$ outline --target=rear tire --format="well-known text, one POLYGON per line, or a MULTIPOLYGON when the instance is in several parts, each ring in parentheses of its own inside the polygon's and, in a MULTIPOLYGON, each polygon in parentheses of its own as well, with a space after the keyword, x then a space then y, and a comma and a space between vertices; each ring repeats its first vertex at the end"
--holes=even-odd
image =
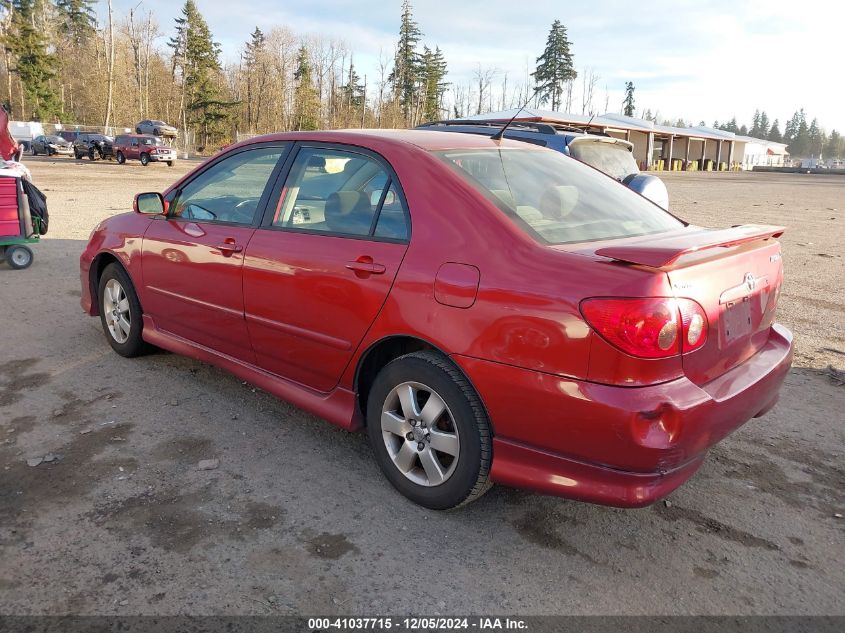
POLYGON ((445 510, 469 503, 482 495, 490 488, 489 475, 492 459, 492 441, 489 420, 478 395, 464 375, 444 355, 431 351, 420 351, 397 358, 381 369, 370 390, 367 406, 367 430, 376 461, 391 484, 406 497, 418 504, 431 509, 445 510))
POLYGON ((141 165, 146 167, 149 163, 150 162, 150 158, 148 154, 143 152, 140 156, 140 161, 141 165))
POLYGON ((36 149, 34 145, 33 145, 31 149, 31 153, 33 156, 37 156, 38 154, 36 149))
POLYGON ((113 263, 105 267, 98 284, 98 297, 101 322, 105 336, 113 350, 120 355, 129 358, 136 357, 148 352, 150 347, 142 338, 143 323, 141 306, 133 285, 128 275, 120 265, 113 263))
POLYGON ((27 268, 31 265, 34 258, 32 250, 26 246, 22 245, 14 245, 6 248, 5 255, 5 260, 9 263, 10 267, 16 270, 22 270, 27 268))
POLYGON ((122 165, 126 162, 126 159, 124 155, 121 151, 118 151, 116 155, 116 159, 118 163, 122 165))
POLYGON ((82 154, 79 153, 78 150, 74 149, 74 156, 76 160, 81 160, 82 158, 82 154))
POLYGON ((167 165, 168 167, 172 167, 174 165, 174 161, 167 161, 167 165))

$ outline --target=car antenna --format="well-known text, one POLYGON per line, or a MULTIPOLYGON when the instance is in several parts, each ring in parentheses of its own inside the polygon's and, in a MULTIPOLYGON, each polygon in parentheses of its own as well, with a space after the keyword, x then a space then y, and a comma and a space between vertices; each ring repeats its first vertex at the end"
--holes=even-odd
POLYGON ((491 138, 491 140, 500 141, 503 137, 503 135, 507 129, 527 106, 529 102, 533 99, 536 94, 540 89, 540 86, 537 86, 529 97, 524 104, 520 107, 512 118, 495 134, 491 138))

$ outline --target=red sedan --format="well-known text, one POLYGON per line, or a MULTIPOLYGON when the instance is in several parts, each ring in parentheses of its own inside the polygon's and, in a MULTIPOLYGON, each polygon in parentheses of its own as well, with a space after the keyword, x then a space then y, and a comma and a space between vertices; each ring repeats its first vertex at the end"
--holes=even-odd
POLYGON ((783 276, 778 227, 753 225, 715 231, 691 226, 592 168, 559 153, 515 141, 428 131, 278 133, 230 146, 163 192, 137 195, 134 212, 111 217, 96 227, 81 258, 82 305, 87 314, 100 316, 108 342, 117 353, 131 358, 152 345, 214 364, 345 429, 367 431, 377 461, 390 482, 408 498, 430 508, 445 509, 471 501, 495 482, 592 502, 629 507, 646 505, 666 495, 695 473, 710 447, 748 420, 772 408, 792 358, 792 334, 774 321, 783 276))

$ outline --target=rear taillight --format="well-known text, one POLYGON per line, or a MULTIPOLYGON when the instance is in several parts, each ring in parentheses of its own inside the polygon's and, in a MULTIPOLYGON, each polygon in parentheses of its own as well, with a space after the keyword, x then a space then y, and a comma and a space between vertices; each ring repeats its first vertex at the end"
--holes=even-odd
POLYGON ((687 299, 661 298, 595 298, 584 300, 581 304, 581 311, 588 324, 609 343, 626 353, 641 358, 666 358, 699 348, 703 345, 706 338, 707 320, 703 309, 694 301, 687 299))
POLYGON ((682 320, 682 336, 681 345, 684 353, 696 350, 703 346, 707 336, 708 323, 706 315, 702 307, 694 301, 689 299, 676 299, 680 311, 682 320))

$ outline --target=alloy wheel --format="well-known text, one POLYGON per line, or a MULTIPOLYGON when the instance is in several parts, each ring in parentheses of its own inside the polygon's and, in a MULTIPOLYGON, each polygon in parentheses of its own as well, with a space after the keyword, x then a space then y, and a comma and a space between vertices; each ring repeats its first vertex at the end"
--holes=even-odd
POLYGON ((118 280, 110 279, 105 286, 103 296, 103 304, 102 308, 106 324, 110 334, 117 343, 122 344, 128 340, 131 327, 131 316, 129 300, 124 289, 118 280))
POLYGON ((460 439, 454 418, 443 398, 431 388, 418 382, 403 382, 390 391, 383 405, 381 419, 382 437, 388 453, 394 465, 406 478, 419 485, 428 487, 440 485, 449 479, 456 469, 460 451, 460 439))

